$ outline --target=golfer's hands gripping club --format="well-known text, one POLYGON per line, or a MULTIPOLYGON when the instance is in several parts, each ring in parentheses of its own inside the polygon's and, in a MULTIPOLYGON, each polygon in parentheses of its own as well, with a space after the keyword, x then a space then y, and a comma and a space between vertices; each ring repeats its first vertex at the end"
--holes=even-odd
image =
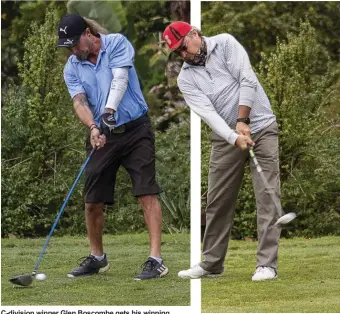
POLYGON ((117 133, 121 133, 123 132, 119 132, 119 126, 117 129, 117 123, 115 119, 115 110, 109 108, 105 108, 104 111, 104 112, 101 117, 100 125, 100 129, 101 129, 103 135, 109 136, 111 133, 112 132, 117 133))
POLYGON ((241 148, 243 151, 248 149, 248 145, 249 146, 253 147, 255 144, 252 139, 248 136, 240 134, 237 138, 235 144, 235 146, 241 148))
POLYGON ((90 139, 92 147, 94 148, 95 147, 98 149, 103 148, 106 142, 106 136, 103 134, 100 133, 102 132, 98 129, 100 128, 93 128, 91 131, 90 139))
POLYGON ((243 122, 238 122, 236 125, 236 133, 247 136, 250 138, 251 138, 250 134, 250 129, 249 125, 243 122))
POLYGON ((252 140, 250 134, 250 129, 248 125, 246 123, 242 122, 238 122, 236 125, 236 133, 240 134, 239 135, 235 143, 235 145, 243 150, 243 151, 248 149, 248 146, 254 146, 255 143, 252 140))

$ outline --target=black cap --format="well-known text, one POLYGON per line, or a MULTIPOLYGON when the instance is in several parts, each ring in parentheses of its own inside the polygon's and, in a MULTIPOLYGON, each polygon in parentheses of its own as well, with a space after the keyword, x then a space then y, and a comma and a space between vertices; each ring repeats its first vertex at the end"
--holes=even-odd
POLYGON ((78 14, 68 14, 62 18, 58 26, 58 34, 59 38, 58 40, 57 47, 71 47, 77 44, 79 40, 81 35, 85 30, 88 26, 84 19, 78 14))

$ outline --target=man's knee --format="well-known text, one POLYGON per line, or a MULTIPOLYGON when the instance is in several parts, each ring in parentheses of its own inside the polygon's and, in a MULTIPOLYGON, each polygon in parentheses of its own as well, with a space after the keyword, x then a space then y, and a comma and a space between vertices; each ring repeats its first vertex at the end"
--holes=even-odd
POLYGON ((102 203, 86 203, 85 206, 85 211, 88 213, 99 213, 103 212, 104 206, 104 204, 102 203))
POLYGON ((154 194, 156 195, 147 195, 139 196, 138 198, 139 202, 145 211, 150 211, 154 210, 159 207, 158 195, 154 194))

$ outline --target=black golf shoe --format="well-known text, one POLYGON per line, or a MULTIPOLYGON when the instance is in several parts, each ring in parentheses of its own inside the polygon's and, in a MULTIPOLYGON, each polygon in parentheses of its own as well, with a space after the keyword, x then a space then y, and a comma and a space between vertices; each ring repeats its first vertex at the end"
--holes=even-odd
POLYGON ((69 277, 88 276, 93 274, 100 273, 107 271, 110 267, 105 254, 103 260, 101 261, 98 260, 92 255, 87 256, 79 265, 79 266, 67 274, 68 278, 69 277))
POLYGON ((138 275, 133 278, 136 280, 143 280, 157 278, 163 277, 168 274, 168 268, 164 265, 163 261, 162 264, 161 264, 154 259, 150 257, 149 257, 147 261, 141 266, 142 270, 142 272, 138 275))

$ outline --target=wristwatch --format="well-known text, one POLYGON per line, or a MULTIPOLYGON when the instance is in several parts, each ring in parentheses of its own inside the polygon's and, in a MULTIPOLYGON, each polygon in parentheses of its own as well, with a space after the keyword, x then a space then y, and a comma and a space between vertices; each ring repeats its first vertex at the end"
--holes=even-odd
POLYGON ((244 117, 246 118, 239 118, 238 117, 237 122, 242 122, 247 124, 248 126, 250 123, 250 118, 248 117, 244 117))

